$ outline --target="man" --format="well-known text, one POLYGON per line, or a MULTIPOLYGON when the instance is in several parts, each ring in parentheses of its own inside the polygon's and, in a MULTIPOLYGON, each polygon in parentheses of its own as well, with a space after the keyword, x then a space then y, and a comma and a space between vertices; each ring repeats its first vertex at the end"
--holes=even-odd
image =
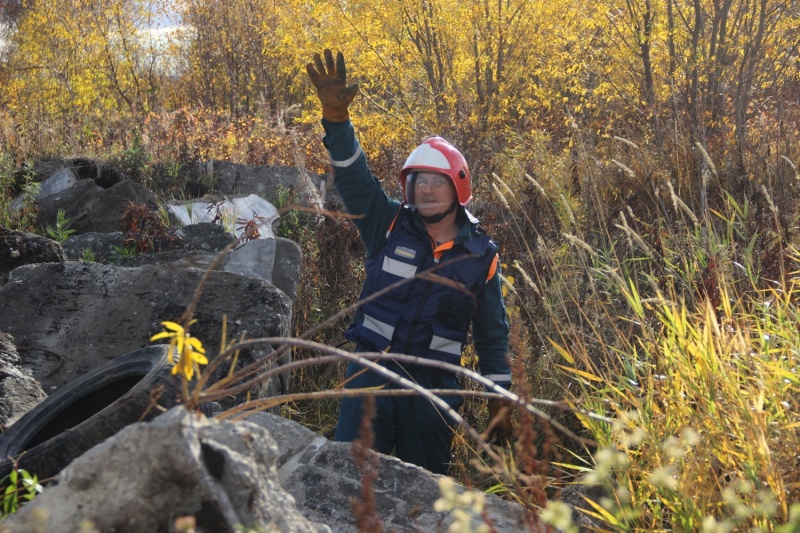
MULTIPOLYGON (((360 307, 345 336, 357 344, 357 351, 408 354, 459 365, 470 324, 482 375, 508 389, 511 379, 508 363, 508 328, 501 291, 496 244, 478 227, 476 219, 464 208, 472 198, 469 166, 460 152, 440 136, 428 139, 411 153, 400 174, 404 203, 389 198, 371 173, 350 121, 348 108, 358 91, 358 85, 347 86, 344 57, 339 52, 335 64, 330 50, 324 50, 325 64, 318 53, 306 68, 322 105, 322 122, 336 186, 348 212, 359 217, 354 220, 367 250, 366 279, 361 295, 362 299, 400 281, 436 267, 435 273, 458 284, 439 283, 428 279, 414 279, 360 307)), ((428 400, 419 396, 387 397, 376 397, 376 414, 372 421, 377 451, 387 454, 394 450, 399 458, 437 473, 445 474, 451 461, 452 425, 428 400)), ((458 389, 455 374, 420 366, 390 362, 388 368, 428 389, 458 389)), ((362 398, 346 398, 342 401, 335 438, 339 441, 353 441, 357 436, 362 413, 362 398)), ((511 437, 510 404, 502 400, 489 400, 489 413, 494 425, 493 438, 503 440, 511 437)), ((351 362, 347 370, 348 388, 397 386, 351 362)), ((464 401, 461 396, 442 397, 456 411, 464 401)))

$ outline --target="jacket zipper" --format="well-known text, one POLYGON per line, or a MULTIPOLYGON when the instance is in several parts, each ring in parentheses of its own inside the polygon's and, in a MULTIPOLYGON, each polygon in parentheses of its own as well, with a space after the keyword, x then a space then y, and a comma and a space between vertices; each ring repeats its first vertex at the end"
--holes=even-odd
MULTIPOLYGON (((409 327, 409 333, 406 340, 404 353, 408 354, 409 350, 414 334, 417 325, 422 311, 425 305, 433 283, 432 281, 428 280, 425 287, 422 297, 416 311, 414 318, 409 327)), ((435 250, 435 244, 429 234, 429 238, 431 242, 432 250, 435 250)), ((434 256, 433 261, 434 265, 438 264, 440 260, 434 256)))

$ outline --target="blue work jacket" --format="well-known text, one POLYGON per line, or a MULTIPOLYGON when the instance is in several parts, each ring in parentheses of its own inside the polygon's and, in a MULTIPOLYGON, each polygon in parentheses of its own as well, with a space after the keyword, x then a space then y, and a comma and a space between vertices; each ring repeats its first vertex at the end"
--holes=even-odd
POLYGON ((405 207, 400 209, 382 250, 366 260, 366 279, 361 296, 364 301, 346 335, 349 340, 370 346, 373 350, 410 354, 459 365, 463 346, 467 339, 471 319, 477 308, 478 297, 485 286, 497 254, 497 246, 474 224, 471 228, 472 237, 459 245, 452 243, 436 247, 426 232, 414 224, 415 213, 405 207), (434 275, 427 277, 418 277, 426 272, 434 275), (384 291, 374 299, 366 298, 384 291))
MULTIPOLYGON (((361 307, 347 333, 348 338, 367 348, 432 358, 456 364, 460 364, 460 353, 470 325, 481 374, 502 387, 509 387, 511 378, 507 360, 509 328, 502 296, 496 245, 477 227, 477 220, 463 209, 458 219, 459 231, 450 249, 443 252, 436 274, 462 284, 470 295, 443 284, 414 280, 372 305, 368 303, 361 307), (436 320, 436 316, 443 317, 451 304, 453 312, 447 320, 436 320), (372 323, 366 327, 365 315, 384 324, 372 323)), ((393 266, 407 274, 412 269, 421 272, 433 266, 435 246, 418 216, 398 201, 387 196, 380 183, 372 174, 350 121, 334 122, 322 119, 326 135, 323 141, 329 153, 336 188, 348 212, 357 216, 354 220, 367 251, 367 277, 361 298, 389 285, 391 279, 401 279, 392 273, 393 266), (403 261, 407 267, 391 261, 403 261), (383 269, 388 258, 389 269, 383 269)))

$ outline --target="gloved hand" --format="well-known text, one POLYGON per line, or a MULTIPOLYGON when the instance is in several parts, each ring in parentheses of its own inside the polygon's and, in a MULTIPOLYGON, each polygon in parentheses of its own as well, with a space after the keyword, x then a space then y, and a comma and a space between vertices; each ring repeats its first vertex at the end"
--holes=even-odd
POLYGON ((306 66, 307 73, 315 87, 322 106, 322 118, 337 122, 343 122, 349 118, 348 107, 357 93, 359 88, 358 84, 354 84, 348 87, 346 83, 346 71, 344 58, 342 53, 338 51, 335 66, 332 53, 329 49, 324 49, 325 66, 319 54, 314 54, 314 64, 310 63, 306 66))
POLYGON ((502 444, 513 439, 513 427, 511 417, 514 408, 514 404, 511 400, 505 399, 490 399, 488 402, 488 416, 487 427, 491 428, 488 434, 488 441, 495 444, 502 444))

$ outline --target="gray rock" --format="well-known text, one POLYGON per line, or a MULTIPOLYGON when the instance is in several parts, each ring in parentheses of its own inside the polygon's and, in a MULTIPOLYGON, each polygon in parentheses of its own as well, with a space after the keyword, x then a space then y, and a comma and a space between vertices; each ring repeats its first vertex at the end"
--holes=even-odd
POLYGON ((74 185, 77 181, 77 179, 72 171, 68 168, 64 168, 54 174, 41 183, 37 196, 37 199, 42 199, 61 192, 74 185))
POLYGON ((1 331, 0 332, 0 364, 3 364, 13 366, 19 365, 21 362, 14 340, 13 336, 1 331))
POLYGON ((0 331, 0 432, 4 431, 19 418, 47 397, 38 382, 30 376, 24 374, 17 366, 21 361, 13 337, 0 331))
POLYGON ((261 426, 267 429, 273 437, 278 448, 278 456, 276 464, 280 468, 291 458, 299 454, 314 441, 319 438, 315 433, 298 423, 280 416, 263 412, 259 412, 247 417, 247 421, 261 426))
POLYGON ((120 219, 125 208, 131 203, 140 203, 155 204, 155 194, 143 185, 133 181, 123 181, 107 189, 103 189, 86 198, 81 208, 72 221, 72 226, 78 234, 89 232, 102 232, 106 233, 121 230, 120 219))
POLYGON ((48 225, 55 226, 58 210, 63 209, 70 220, 68 227, 78 234, 90 232, 109 233, 121 230, 120 219, 124 209, 131 203, 155 203, 155 196, 151 191, 141 184, 131 181, 123 181, 107 189, 103 189, 91 180, 78 180, 72 187, 36 201, 38 211, 37 224, 43 231, 48 225))
POLYGON ((62 248, 58 243, 50 239, 34 234, 10 230, 0 227, 0 275, 4 275, 18 267, 29 264, 59 262, 65 261, 66 257, 62 248))
MULTIPOLYGON (((63 192, 75 185, 77 179, 71 169, 67 168, 62 168, 40 183, 39 189, 32 199, 35 203, 40 200, 63 192)), ((17 211, 21 208, 25 200, 25 195, 23 194, 14 199, 10 205, 10 209, 17 211)))
POLYGON ((233 236, 225 230, 221 224, 206 222, 201 223, 189 224, 178 229, 176 233, 190 249, 197 249, 212 252, 218 252, 222 250, 234 240, 233 236))
MULTIPOLYGON (((150 337, 161 330, 160 321, 177 321, 191 300, 203 272, 198 269, 173 270, 155 265, 132 268, 69 261, 64 263, 24 266, 13 271, 10 281, 0 288, 0 301, 16 303, 12 306, 0 306, 0 329, 14 336, 18 346, 43 346, 61 354, 65 358, 62 367, 52 376, 48 375, 55 367, 55 361, 37 352, 23 353, 23 364, 47 391, 61 386, 110 359, 148 345, 150 337)), ((212 272, 194 315, 198 322, 191 327, 191 333, 202 341, 212 356, 220 345, 223 315, 227 316, 227 339, 238 338, 244 332, 248 338, 288 336, 290 332, 292 306, 285 294, 267 282, 224 272, 212 272)), ((243 350, 239 364, 251 362, 273 352, 270 346, 243 350)), ((274 378, 251 392, 252 397, 261 397, 286 386, 274 378)))
MULTIPOLYGON (((173 270, 185 268, 200 268, 204 270, 208 267, 218 252, 234 240, 219 224, 203 223, 184 227, 176 231, 171 243, 163 243, 168 249, 162 252, 149 252, 141 253, 125 258, 119 257, 118 248, 123 247, 125 239, 121 232, 107 233, 97 233, 93 232, 72 236, 62 244, 67 258, 74 260, 80 259, 84 249, 93 252, 97 262, 107 262, 129 267, 136 267, 148 264, 161 264, 173 270)), ((216 269, 221 270, 224 262, 216 269)))
POLYGON ((122 232, 117 231, 110 233, 103 233, 91 232, 70 236, 62 245, 66 257, 72 260, 79 260, 84 250, 89 250, 94 254, 96 262, 111 257, 115 252, 115 247, 122 247, 124 239, 122 232))
POLYGON ((225 271, 261 279, 271 282, 273 267, 275 259, 275 252, 276 246, 275 239, 258 239, 244 243, 233 251, 230 255, 229 261, 224 268, 225 271))
MULTIPOLYGON (((282 485, 296 500, 298 509, 309 519, 329 525, 333 532, 357 532, 351 504, 352 499, 360 499, 362 490, 361 473, 351 456, 351 444, 330 442, 295 423, 274 415, 259 413, 248 417, 248 421, 264 426, 276 440, 280 454, 277 462, 282 485)), ((379 455, 378 477, 374 483, 376 510, 385 530, 400 533, 416 533, 422 531, 446 531, 452 520, 449 515, 434 511, 433 504, 440 496, 438 480, 442 477, 389 456, 379 455)), ((508 533, 527 531, 524 512, 520 506, 491 495, 485 495, 486 511, 496 530, 508 533)))
POLYGON ((274 263, 272 269, 272 283, 286 294, 290 298, 292 302, 296 301, 297 295, 297 289, 299 284, 303 259, 300 247, 297 243, 288 239, 280 238, 276 238, 275 243, 275 252, 274 263))
POLYGON ((15 368, 0 363, 0 432, 4 431, 26 413, 48 397, 42 389, 39 383, 33 378, 24 374, 15 368))
POLYGON ((80 157, 67 160, 66 162, 72 169, 79 179, 89 179, 93 181, 102 188, 107 189, 125 180, 126 176, 117 168, 102 161, 94 160, 80 157))
POLYGON ((195 516, 197 530, 220 533, 239 531, 241 527, 258 530, 305 533, 331 531, 326 526, 309 521, 296 509, 293 498, 281 488, 276 470, 277 448, 269 433, 260 426, 246 422, 233 423, 209 420, 178 407, 148 423, 134 424, 82 455, 56 477, 56 482, 5 522, 12 527, 33 522, 39 512, 47 515, 46 530, 54 533, 79 531, 83 522, 89 520, 97 530, 136 533, 144 531, 161 532, 174 531, 175 520, 183 516, 195 516))
MULTIPOLYGON (((58 210, 63 209, 70 220, 69 228, 75 229, 76 220, 87 202, 96 202, 97 195, 102 194, 104 189, 96 184, 91 180, 78 180, 73 186, 35 202, 37 210, 37 225, 43 231, 48 225, 55 226, 58 210)), ((108 231, 118 231, 118 224, 108 231)), ((86 231, 97 231, 88 228, 86 231)))
POLYGON ((226 195, 234 195, 257 194, 271 202, 276 202, 280 191, 289 192, 293 195, 296 202, 309 202, 305 205, 320 205, 318 191, 321 178, 317 175, 308 173, 305 169, 293 167, 262 165, 264 166, 250 166, 220 161, 213 161, 214 175, 214 189, 226 195))
MULTIPOLYGON (((131 268, 140 267, 146 265, 158 265, 167 270, 180 270, 190 268, 205 270, 209 267, 217 256, 216 253, 208 252, 201 250, 193 250, 178 249, 161 252, 137 254, 132 257, 124 259, 118 262, 119 265, 131 268)), ((222 270, 228 259, 223 258, 220 264, 216 265, 215 270, 222 270)))

